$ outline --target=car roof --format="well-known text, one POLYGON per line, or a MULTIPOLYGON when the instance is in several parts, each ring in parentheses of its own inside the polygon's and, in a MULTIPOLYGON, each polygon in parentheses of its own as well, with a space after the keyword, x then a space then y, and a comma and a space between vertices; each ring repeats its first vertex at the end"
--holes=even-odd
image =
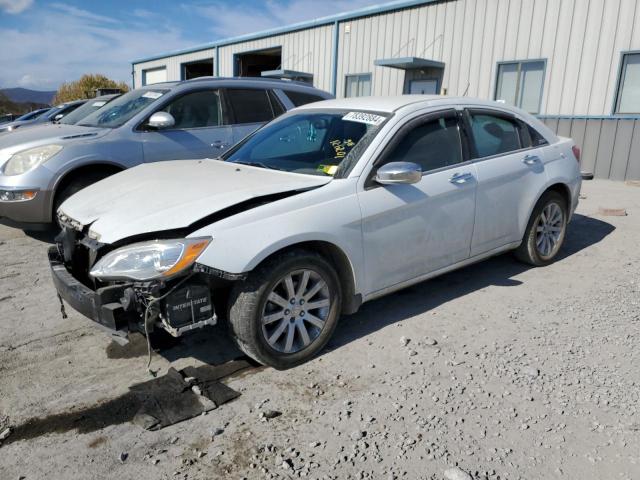
POLYGON ((312 90, 318 92, 323 91, 305 82, 271 78, 259 77, 217 77, 209 76, 207 77, 200 77, 188 80, 180 81, 174 81, 162 82, 143 86, 142 89, 173 88, 179 86, 200 85, 209 83, 213 85, 220 84, 233 84, 257 86, 285 89, 293 89, 297 90, 304 89, 312 90))
MULTIPOLYGON (((392 113, 404 107, 411 106, 426 106, 424 107, 443 105, 473 105, 497 108, 504 110, 513 110, 505 104, 492 101, 483 100, 469 97, 453 97, 442 95, 425 95, 405 94, 407 95, 354 97, 326 100, 321 103, 322 108, 373 111, 388 113, 392 113)), ((316 102, 307 104, 296 109, 307 109, 318 108, 320 104, 316 102)))

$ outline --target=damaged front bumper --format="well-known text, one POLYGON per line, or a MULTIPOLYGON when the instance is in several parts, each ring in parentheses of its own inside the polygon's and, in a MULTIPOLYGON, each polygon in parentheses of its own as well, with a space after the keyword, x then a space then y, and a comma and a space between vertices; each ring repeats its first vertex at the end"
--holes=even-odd
POLYGON ((186 332, 206 326, 216 324, 217 320, 208 286, 198 281, 186 282, 192 278, 185 278, 171 287, 164 285, 162 289, 149 284, 141 285, 134 282, 110 285, 92 289, 74 277, 67 267, 58 247, 54 246, 49 249, 49 261, 54 284, 60 298, 68 303, 74 309, 97 324, 102 329, 115 341, 121 344, 127 344, 129 332, 139 332, 147 334, 157 328, 163 329, 176 338, 186 332))
POLYGON ((126 284, 99 288, 94 291, 75 279, 67 269, 57 247, 53 246, 49 248, 48 254, 54 285, 60 297, 81 314, 93 321, 104 330, 116 341, 122 344, 128 342, 127 336, 131 326, 140 321, 136 312, 126 312, 121 302, 125 289, 131 286, 126 284))

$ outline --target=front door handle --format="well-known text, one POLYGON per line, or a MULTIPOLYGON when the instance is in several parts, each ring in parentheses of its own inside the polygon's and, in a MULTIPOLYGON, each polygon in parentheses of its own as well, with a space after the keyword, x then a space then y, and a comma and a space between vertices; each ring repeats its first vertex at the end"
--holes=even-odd
POLYGON ((540 157, 536 155, 531 155, 529 154, 524 157, 522 161, 524 163, 527 165, 534 165, 540 163, 540 157))
POLYGON ((459 185, 464 184, 470 181, 474 178, 472 174, 467 172, 463 173, 456 173, 451 177, 449 178, 449 182, 455 184, 459 185))

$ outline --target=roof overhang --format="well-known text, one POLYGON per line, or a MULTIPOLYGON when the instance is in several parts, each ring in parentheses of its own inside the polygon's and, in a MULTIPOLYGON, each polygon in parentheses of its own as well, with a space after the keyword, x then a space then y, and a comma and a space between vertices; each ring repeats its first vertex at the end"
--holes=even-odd
POLYGON ((262 77, 274 78, 295 80, 300 79, 312 79, 313 75, 310 73, 298 71, 283 69, 278 70, 264 71, 260 73, 262 77))
POLYGON ((404 57, 398 58, 379 59, 374 61, 375 66, 380 66, 405 70, 425 68, 443 68, 446 66, 443 62, 417 57, 404 57))

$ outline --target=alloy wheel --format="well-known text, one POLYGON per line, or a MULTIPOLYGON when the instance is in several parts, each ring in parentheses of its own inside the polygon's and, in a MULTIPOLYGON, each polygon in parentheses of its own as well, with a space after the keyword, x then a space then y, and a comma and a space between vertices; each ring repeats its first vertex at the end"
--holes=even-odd
POLYGON ((261 320, 263 336, 270 347, 279 352, 289 354, 298 352, 310 345, 317 339, 324 327, 331 309, 331 297, 327 281, 316 271, 309 269, 303 269, 288 273, 277 282, 271 290, 265 303, 261 320))
POLYGON ((564 219, 564 214, 561 207, 556 202, 551 202, 544 207, 537 220, 536 225, 536 248, 539 254, 544 258, 549 258, 553 256, 559 248, 565 226, 564 219))

